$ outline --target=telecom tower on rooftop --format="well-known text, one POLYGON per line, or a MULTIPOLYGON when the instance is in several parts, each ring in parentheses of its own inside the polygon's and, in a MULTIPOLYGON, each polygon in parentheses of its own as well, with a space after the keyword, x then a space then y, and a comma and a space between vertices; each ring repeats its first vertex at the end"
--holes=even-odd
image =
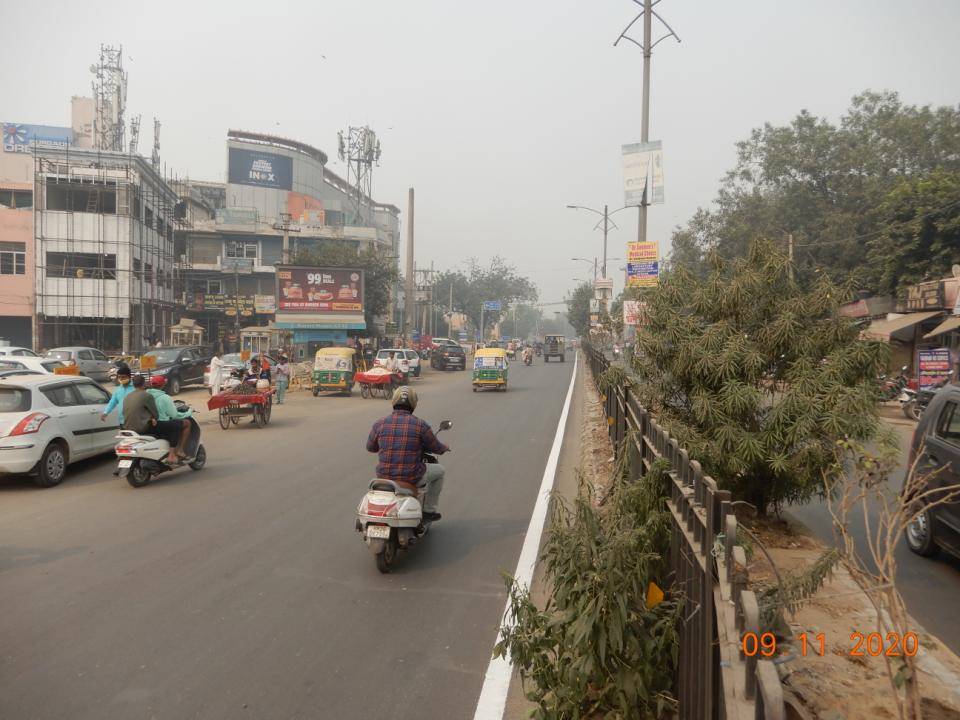
POLYGON ((352 225, 363 225, 363 203, 372 204, 372 179, 373 167, 379 164, 381 153, 380 142, 375 132, 367 126, 359 127, 350 126, 347 131, 338 133, 338 155, 347 165, 347 183, 355 188, 354 196, 356 207, 352 225))
POLYGON ((93 89, 95 111, 94 122, 94 147, 100 150, 125 152, 125 132, 124 113, 126 105, 127 85, 127 75, 122 66, 122 46, 115 47, 101 44, 99 63, 91 66, 90 70, 94 74, 93 89))

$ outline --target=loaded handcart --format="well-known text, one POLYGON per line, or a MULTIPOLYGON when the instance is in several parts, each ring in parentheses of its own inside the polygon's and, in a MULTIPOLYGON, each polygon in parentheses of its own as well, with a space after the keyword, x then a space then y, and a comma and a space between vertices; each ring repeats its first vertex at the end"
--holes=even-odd
POLYGON ((251 384, 241 384, 235 387, 225 390, 211 397, 208 402, 208 409, 218 411, 220 425, 225 431, 232 425, 238 424, 241 417, 251 416, 258 428, 262 428, 269 423, 272 409, 274 389, 269 387, 259 388, 251 384))
POLYGON ((353 380, 360 385, 361 398, 368 398, 380 396, 387 399, 391 398, 395 388, 403 384, 402 374, 379 367, 375 367, 368 371, 356 373, 353 380))

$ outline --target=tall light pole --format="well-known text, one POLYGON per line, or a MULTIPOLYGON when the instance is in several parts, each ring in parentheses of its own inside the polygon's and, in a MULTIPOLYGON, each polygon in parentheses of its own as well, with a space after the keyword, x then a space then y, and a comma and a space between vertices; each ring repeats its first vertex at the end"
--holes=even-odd
POLYGON ((593 279, 595 283, 597 276, 597 272, 598 266, 596 257, 592 260, 585 258, 574 257, 570 259, 576 261, 581 261, 586 262, 593 265, 593 279))
POLYGON ((611 216, 631 206, 624 206, 610 213, 606 204, 602 211, 583 206, 575 205, 567 205, 567 209, 585 210, 600 215, 602 219, 603 235, 603 260, 601 268, 601 277, 605 279, 607 276, 606 272, 607 268, 607 243, 608 233, 610 225, 617 227, 610 219, 611 216))
MULTIPOLYGON (((660 0, 642 0, 644 10, 632 20, 621 33, 614 43, 615 47, 621 39, 625 39, 640 47, 643 51, 642 96, 641 143, 647 143, 649 139, 650 73, 650 63, 653 48, 663 40, 672 36, 680 43, 680 39, 662 17, 653 10, 653 5, 660 0), (628 36, 627 32, 640 17, 644 18, 643 29, 643 42, 641 43, 628 36), (666 27, 668 33, 653 43, 652 39, 652 20, 654 16, 666 27)), ((648 196, 648 189, 645 182, 644 192, 639 209, 638 230, 637 240, 641 242, 646 241, 648 196)), ((641 0, 634 0, 636 4, 641 4, 641 0)))

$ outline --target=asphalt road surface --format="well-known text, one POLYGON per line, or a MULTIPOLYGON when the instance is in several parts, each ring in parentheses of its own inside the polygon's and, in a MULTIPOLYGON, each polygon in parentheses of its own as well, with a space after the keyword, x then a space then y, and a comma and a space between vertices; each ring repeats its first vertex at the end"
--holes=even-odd
MULTIPOLYGON (((899 587, 911 615, 928 631, 937 637, 955 653, 960 653, 960 616, 954 611, 960 592, 960 560, 942 552, 933 558, 924 558, 911 553, 902 537, 896 551, 899 587)), ((789 508, 787 514, 801 521, 821 540, 827 543, 834 543, 831 518, 824 503, 816 499, 805 506, 789 508)), ((885 408, 882 412, 898 433, 901 450, 901 468, 890 480, 898 491, 902 485, 906 467, 906 457, 916 423, 908 420, 885 408)), ((861 513, 853 513, 850 527, 856 543, 867 554, 866 536, 861 513)))
POLYGON ((511 365, 509 392, 471 393, 469 372, 426 372, 415 384, 422 400, 417 413, 435 425, 452 418, 455 427, 443 436, 454 451, 441 459, 448 472, 440 506, 444 518, 390 575, 381 575, 354 527, 355 508, 373 471, 375 457, 364 452, 364 442, 372 421, 390 411, 385 400, 292 394, 264 430, 245 423, 225 432, 211 419, 202 424, 209 463, 200 473, 182 469, 138 490, 112 475, 110 457, 80 463, 61 487, 41 491, 22 478, 0 478, 0 718, 410 718, 472 718, 506 598, 501 572, 515 567, 573 368, 572 354, 566 364, 511 365))

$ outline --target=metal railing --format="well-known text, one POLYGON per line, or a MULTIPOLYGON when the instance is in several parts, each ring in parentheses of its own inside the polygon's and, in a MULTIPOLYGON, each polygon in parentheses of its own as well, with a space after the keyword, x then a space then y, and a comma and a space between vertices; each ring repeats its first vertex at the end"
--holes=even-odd
MULTIPOLYGON (((760 619, 757 597, 750 589, 745 550, 737 544, 737 517, 733 514, 730 492, 718 489, 717 484, 640 403, 629 388, 618 384, 600 392, 616 454, 629 453, 628 469, 633 480, 649 471, 655 461, 662 459, 669 461, 668 504, 672 517, 669 565, 675 590, 686 602, 679 630, 680 644, 676 687, 679 719, 753 720, 784 720, 785 711, 782 687, 774 664, 759 653, 760 619), (751 655, 743 653, 745 635, 751 655)), ((611 366, 604 354, 584 342, 583 348, 595 382, 611 366)))

